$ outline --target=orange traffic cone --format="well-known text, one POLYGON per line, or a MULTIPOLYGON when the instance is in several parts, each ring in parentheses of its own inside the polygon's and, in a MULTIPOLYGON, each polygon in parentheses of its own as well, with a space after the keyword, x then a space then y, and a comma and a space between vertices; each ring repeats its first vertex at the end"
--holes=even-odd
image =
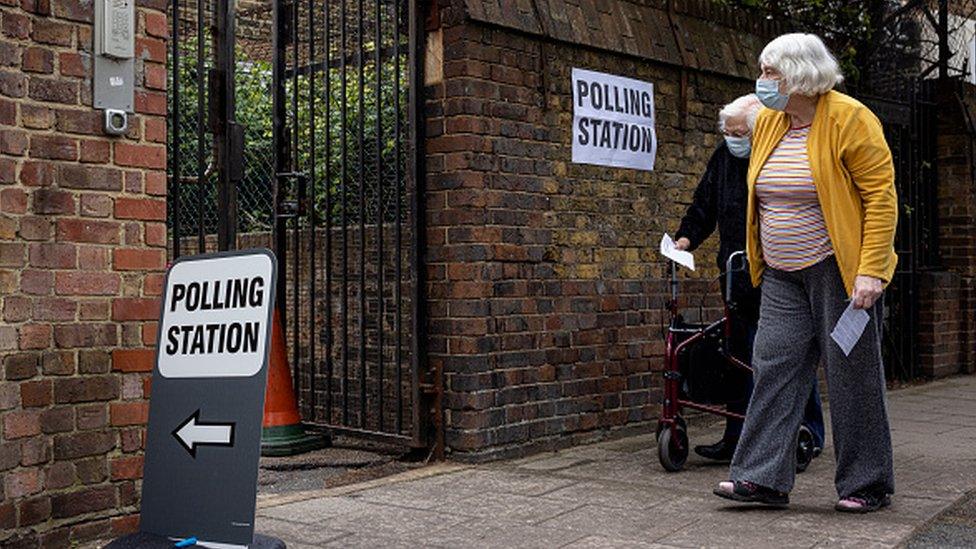
POLYGON ((300 418, 287 359, 287 351, 279 312, 276 308, 274 313, 270 355, 270 361, 265 399, 261 447, 261 456, 282 456, 298 454, 328 446, 330 440, 324 436, 314 436, 306 434, 300 418))

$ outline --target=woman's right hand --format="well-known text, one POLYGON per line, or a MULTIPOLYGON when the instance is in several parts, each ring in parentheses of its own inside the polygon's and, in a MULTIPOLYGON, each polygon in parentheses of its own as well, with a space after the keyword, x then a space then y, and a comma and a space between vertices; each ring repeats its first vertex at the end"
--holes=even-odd
POLYGON ((685 237, 680 237, 675 242, 675 249, 684 251, 689 248, 691 244, 689 239, 685 237))

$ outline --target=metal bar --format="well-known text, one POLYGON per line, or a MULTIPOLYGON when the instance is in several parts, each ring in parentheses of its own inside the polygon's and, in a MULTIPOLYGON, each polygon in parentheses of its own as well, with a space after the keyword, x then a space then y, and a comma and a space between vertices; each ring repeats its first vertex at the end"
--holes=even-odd
POLYGON ((400 1, 393 1, 394 18, 394 105, 394 159, 395 203, 395 281, 394 291, 395 313, 394 326, 395 336, 396 385, 396 412, 395 429, 398 434, 403 432, 403 389, 402 346, 402 221, 401 204, 402 200, 401 189, 402 184, 401 177, 401 131, 400 46, 400 1))
MULTIPOLYGON (((275 175, 274 180, 274 241, 275 251, 280 265, 287 265, 286 218, 281 215, 283 203, 285 199, 283 184, 284 179, 279 174, 289 171, 288 147, 286 120, 286 97, 283 77, 285 66, 285 51, 287 36, 287 19, 286 0, 274 0, 273 21, 274 29, 272 47, 274 58, 272 71, 273 89, 273 127, 275 175)), ((276 293, 276 305, 280 315, 282 327, 286 326, 286 276, 283 274, 277 278, 276 293)))
MULTIPOLYGON (((325 72, 324 86, 325 94, 325 189, 325 218, 326 222, 325 249, 325 339, 326 399, 326 422, 332 422, 332 411, 333 403, 332 392, 333 358, 332 293, 332 272, 333 268, 332 255, 332 168, 331 137, 332 132, 331 117, 331 70, 325 72)), ((329 62, 331 47, 331 1, 327 0, 323 3, 325 7, 325 22, 324 26, 325 40, 325 61, 329 62)))
MULTIPOLYGON (((359 305, 358 317, 359 339, 360 401, 360 425, 365 429, 367 416, 366 409, 367 398, 366 383, 366 320, 365 259, 366 249, 365 226, 365 159, 364 155, 365 141, 365 98, 364 63, 359 63, 358 68, 358 188, 359 210, 359 285, 358 289, 359 305)), ((361 56, 364 46, 364 0, 358 0, 358 51, 361 56)))
POLYGON ((374 40, 375 48, 375 142, 376 156, 375 160, 377 205, 376 222, 377 254, 377 327, 378 395, 378 427, 380 431, 384 431, 384 339, 383 335, 384 323, 384 267, 383 244, 383 225, 385 221, 383 198, 383 164, 382 93, 382 67, 380 53, 382 46, 382 33, 381 0, 375 0, 375 36, 374 40))
MULTIPOLYGON (((410 77, 408 110, 412 144, 410 178, 413 182, 413 188, 410 196, 413 234, 412 242, 411 267, 414 277, 411 299, 412 303, 411 363, 412 379, 412 416, 414 444, 418 446, 427 445, 421 422, 420 381, 421 369, 427 365, 425 353, 426 325, 423 306, 425 277, 423 256, 425 248, 424 225, 424 134, 423 111, 423 51, 424 43, 420 0, 409 0, 409 35, 410 77)), ((439 365, 434 373, 435 401, 432 405, 436 428, 435 455, 442 460, 444 447, 441 399, 443 389, 442 374, 439 365)))
POLYGON ((205 144, 206 132, 205 108, 206 86, 204 78, 206 74, 205 55, 204 0, 197 0, 197 145, 196 156, 198 184, 196 190, 198 207, 197 240, 198 253, 206 253, 205 227, 206 193, 209 188, 206 171, 207 171, 205 157, 206 151, 205 144))
MULTIPOLYGON (((308 100, 309 104, 309 153, 308 164, 310 193, 311 199, 307 205, 309 218, 308 256, 309 260, 308 295, 308 324, 309 328, 316 326, 316 260, 316 225, 317 209, 316 199, 316 100, 315 73, 308 74, 309 84, 308 100)), ((309 385, 309 403, 310 413, 308 417, 315 417, 316 409, 316 376, 317 364, 315 359, 316 351, 313 330, 309 329, 308 369, 309 385)), ((315 0, 308 0, 308 23, 309 43, 308 47, 309 59, 315 61, 315 0)))
POLYGON ((347 216, 347 148, 348 142, 347 119, 347 109, 348 89, 346 60, 347 36, 347 0, 342 0, 341 19, 342 76, 341 85, 341 120, 340 124, 341 134, 341 178, 340 183, 342 202, 341 216, 342 234, 342 285, 341 306, 342 328, 342 368, 343 372, 342 387, 343 410, 342 417, 342 423, 347 425, 349 416, 348 403, 348 369, 349 365, 348 338, 348 239, 347 216))
POLYGON ((236 247, 236 187, 232 175, 235 160, 231 153, 233 149, 231 144, 235 114, 235 91, 234 86, 235 64, 234 60, 235 46, 235 3, 217 1, 214 31, 215 39, 215 66, 219 80, 218 96, 217 100, 218 108, 216 112, 219 118, 215 127, 215 141, 218 163, 218 248, 222 251, 236 247))
POLYGON ((939 37, 939 79, 943 81, 948 77, 948 66, 950 55, 948 40, 948 0, 939 0, 939 25, 937 29, 939 37))
MULTIPOLYGON (((302 76, 306 75, 311 72, 323 72, 329 69, 338 69, 341 65, 341 59, 333 59, 328 62, 323 61, 319 62, 309 62, 297 68, 287 68, 286 75, 289 79, 295 71, 302 76)), ((358 52, 346 56, 347 65, 356 66, 362 63, 362 59, 370 58, 374 57, 376 53, 375 48, 364 48, 361 56, 358 52)), ((391 58, 395 54, 393 46, 392 47, 380 48, 380 56, 384 59, 391 58)))
POLYGON ((172 126, 169 144, 169 154, 172 164, 172 175, 169 192, 170 197, 173 233, 173 259, 180 257, 181 253, 180 245, 181 233, 180 217, 181 213, 180 203, 181 165, 180 146, 181 142, 180 127, 181 122, 180 93, 180 53, 179 46, 180 42, 179 23, 180 16, 179 5, 179 0, 173 0, 172 43, 172 100, 170 118, 172 126))
MULTIPOLYGON (((292 293, 294 314, 292 320, 292 369, 293 389, 297 403, 301 401, 300 397, 302 377, 300 373, 300 335, 301 331, 300 320, 300 309, 301 265, 300 261, 301 247, 301 226, 298 215, 293 219, 292 239, 295 250, 292 259, 292 293)), ((292 78, 291 103, 292 104, 291 117, 292 152, 290 156, 292 164, 292 170, 298 173, 301 162, 300 153, 299 97, 300 93, 298 77, 297 73, 293 73, 292 78)), ((293 66, 297 66, 299 62, 299 35, 300 24, 298 0, 294 1, 292 12, 292 42, 293 66)), ((301 196, 301 188, 305 186, 301 176, 295 179, 294 188, 298 214, 302 211, 301 196)))
POLYGON ((677 402, 680 407, 685 407, 732 419, 744 420, 744 415, 726 411, 724 408, 697 403, 696 402, 679 399, 677 402))

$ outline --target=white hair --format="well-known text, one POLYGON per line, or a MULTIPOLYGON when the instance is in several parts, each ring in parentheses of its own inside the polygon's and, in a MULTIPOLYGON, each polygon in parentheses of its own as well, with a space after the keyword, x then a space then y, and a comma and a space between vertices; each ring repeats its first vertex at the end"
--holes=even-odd
POLYGON ((826 93, 842 82, 844 78, 836 59, 817 35, 801 33, 792 33, 779 36, 766 45, 759 57, 760 63, 775 69, 782 75, 786 85, 785 93, 811 96, 826 93))
POLYGON ((754 129, 757 115, 762 105, 757 97, 754 93, 750 93, 737 98, 723 107, 718 114, 720 131, 724 131, 727 120, 733 116, 744 115, 750 130, 754 129))

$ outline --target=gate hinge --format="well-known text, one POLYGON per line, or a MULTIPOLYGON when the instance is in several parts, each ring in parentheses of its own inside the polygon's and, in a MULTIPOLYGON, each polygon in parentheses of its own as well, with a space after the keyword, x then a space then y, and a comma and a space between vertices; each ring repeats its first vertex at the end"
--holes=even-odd
POLYGON ((307 194, 306 189, 309 178, 307 174, 303 172, 285 172, 276 174, 276 178, 280 182, 287 179, 294 179, 298 185, 298 199, 281 200, 278 205, 276 216, 282 219, 289 219, 305 215, 306 211, 307 194))

